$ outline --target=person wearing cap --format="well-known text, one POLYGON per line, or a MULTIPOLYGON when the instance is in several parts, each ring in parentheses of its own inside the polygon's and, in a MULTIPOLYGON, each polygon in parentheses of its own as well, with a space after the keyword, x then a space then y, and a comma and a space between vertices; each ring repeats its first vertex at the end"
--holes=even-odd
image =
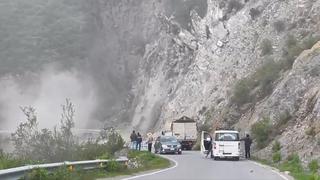
POLYGON ((147 135, 148 137, 147 141, 148 145, 148 151, 151 152, 153 140, 152 133, 148 133, 147 135))

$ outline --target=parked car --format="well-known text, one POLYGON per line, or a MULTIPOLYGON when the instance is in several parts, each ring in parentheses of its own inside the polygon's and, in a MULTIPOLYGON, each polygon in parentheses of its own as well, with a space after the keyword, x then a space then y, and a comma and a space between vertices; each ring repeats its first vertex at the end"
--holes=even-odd
POLYGON ((178 141, 176 137, 172 136, 161 136, 157 137, 154 145, 155 153, 165 154, 166 153, 175 153, 182 154, 181 145, 178 141))

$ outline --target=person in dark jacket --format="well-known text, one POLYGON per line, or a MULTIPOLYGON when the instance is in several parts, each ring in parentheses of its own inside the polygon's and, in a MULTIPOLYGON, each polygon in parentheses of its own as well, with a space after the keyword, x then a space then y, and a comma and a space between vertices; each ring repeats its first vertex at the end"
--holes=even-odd
POLYGON ((130 136, 131 144, 131 149, 136 149, 137 143, 137 136, 134 130, 133 131, 130 136))
POLYGON ((141 149, 142 137, 138 131, 137 135, 137 139, 136 150, 139 150, 140 152, 141 149))
POLYGON ((213 151, 212 147, 213 149, 212 143, 212 139, 209 135, 206 140, 207 146, 208 151, 207 152, 206 157, 210 156, 208 155, 211 154, 210 157, 213 158, 213 151))
POLYGON ((245 138, 244 138, 240 140, 244 141, 245 145, 245 156, 247 160, 249 158, 250 160, 250 148, 252 143, 252 139, 251 139, 249 134, 247 134, 245 138))

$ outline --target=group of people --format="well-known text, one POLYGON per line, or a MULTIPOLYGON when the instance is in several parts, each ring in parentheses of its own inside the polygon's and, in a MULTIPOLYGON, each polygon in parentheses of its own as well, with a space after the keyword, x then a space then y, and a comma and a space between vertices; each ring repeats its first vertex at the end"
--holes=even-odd
MULTIPOLYGON (((140 133, 138 132, 137 134, 133 129, 133 131, 130 136, 131 143, 130 148, 135 150, 139 150, 139 151, 141 150, 141 146, 143 139, 140 133)), ((148 136, 147 140, 148 146, 148 151, 151 152, 153 140, 153 137, 151 133, 148 133, 147 136, 148 136)))

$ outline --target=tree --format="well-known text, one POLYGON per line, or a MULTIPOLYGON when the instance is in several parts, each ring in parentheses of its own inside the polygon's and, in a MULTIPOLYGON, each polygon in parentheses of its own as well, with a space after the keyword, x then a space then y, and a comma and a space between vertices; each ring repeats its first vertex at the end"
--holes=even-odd
POLYGON ((30 159, 39 161, 43 161, 50 162, 55 161, 72 160, 73 158, 74 150, 76 149, 76 145, 75 138, 72 133, 72 129, 74 126, 74 112, 75 114, 74 106, 69 99, 66 99, 66 104, 62 106, 62 110, 60 131, 55 127, 53 131, 47 129, 43 129, 39 130, 35 108, 31 107, 21 107, 22 112, 24 113, 27 118, 27 122, 21 123, 20 124, 17 129, 12 135, 12 139, 15 149, 15 154, 21 158, 30 159))
POLYGON ((20 107, 21 111, 23 112, 27 119, 27 122, 23 123, 20 123, 17 129, 14 133, 10 134, 15 148, 15 153, 21 157, 21 158, 25 158, 30 157, 32 153, 32 148, 31 150, 30 146, 33 146, 34 141, 33 141, 35 137, 34 136, 37 132, 37 126, 38 124, 36 115, 35 110, 33 107, 29 106, 30 107, 20 107))
POLYGON ((66 104, 64 105, 62 105, 61 124, 60 128, 62 137, 65 141, 66 149, 67 149, 71 148, 74 144, 74 137, 72 131, 72 127, 73 129, 75 125, 74 122, 74 115, 75 111, 74 106, 69 99, 66 99, 66 104))
POLYGON ((111 154, 113 155, 115 152, 122 149, 124 144, 124 141, 120 134, 115 130, 116 129, 112 127, 110 128, 106 128, 102 130, 101 129, 100 135, 97 142, 106 146, 106 150, 111 154))

